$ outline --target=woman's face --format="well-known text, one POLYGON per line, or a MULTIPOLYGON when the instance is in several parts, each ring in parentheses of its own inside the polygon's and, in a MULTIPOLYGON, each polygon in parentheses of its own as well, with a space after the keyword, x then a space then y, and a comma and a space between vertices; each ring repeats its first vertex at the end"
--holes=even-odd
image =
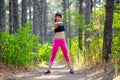
POLYGON ((59 16, 56 16, 55 18, 57 23, 58 22, 59 22, 63 19, 59 16))

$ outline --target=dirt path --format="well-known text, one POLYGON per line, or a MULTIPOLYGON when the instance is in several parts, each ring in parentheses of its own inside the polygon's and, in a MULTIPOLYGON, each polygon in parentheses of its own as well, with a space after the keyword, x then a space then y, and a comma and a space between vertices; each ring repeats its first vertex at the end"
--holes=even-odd
MULTIPOLYGON (((104 70, 99 68, 100 69, 89 69, 75 70, 75 74, 74 75, 70 74, 69 73, 69 69, 66 68, 65 65, 60 64, 58 63, 54 63, 53 68, 52 66, 51 74, 47 75, 45 75, 43 74, 47 66, 34 67, 30 67, 26 69, 28 70, 25 72, 14 74, 7 73, 3 75, 1 73, 0 80, 113 80, 113 74, 110 74, 113 72, 105 73, 104 70)), ((116 79, 119 80, 120 80, 120 79, 116 79)))

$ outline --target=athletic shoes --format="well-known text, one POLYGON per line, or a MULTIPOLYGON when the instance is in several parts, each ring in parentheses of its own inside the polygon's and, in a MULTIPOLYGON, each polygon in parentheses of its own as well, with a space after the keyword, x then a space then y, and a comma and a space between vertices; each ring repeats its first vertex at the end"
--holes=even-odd
POLYGON ((74 76, 74 72, 73 69, 70 69, 70 74, 73 74, 74 76))
POLYGON ((45 74, 50 74, 51 73, 50 70, 48 70, 43 73, 45 74))

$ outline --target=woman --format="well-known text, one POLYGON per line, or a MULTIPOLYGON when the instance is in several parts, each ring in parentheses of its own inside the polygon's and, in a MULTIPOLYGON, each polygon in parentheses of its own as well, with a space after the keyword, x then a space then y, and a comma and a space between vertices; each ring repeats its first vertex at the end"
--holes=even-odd
POLYGON ((70 67, 70 74, 74 74, 74 72, 70 62, 70 58, 68 52, 66 41, 65 36, 65 32, 64 34, 65 29, 63 24, 62 23, 62 15, 60 13, 56 13, 55 16, 55 20, 54 29, 55 35, 52 47, 52 53, 50 58, 48 67, 44 74, 50 74, 51 73, 50 70, 56 56, 57 51, 59 47, 60 47, 63 53, 66 60, 66 64, 67 62, 69 69, 70 67))

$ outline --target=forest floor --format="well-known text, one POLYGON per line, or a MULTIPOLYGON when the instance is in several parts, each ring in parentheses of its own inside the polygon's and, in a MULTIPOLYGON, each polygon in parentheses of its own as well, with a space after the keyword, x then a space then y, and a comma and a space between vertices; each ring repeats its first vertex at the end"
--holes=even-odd
POLYGON ((88 67, 90 68, 86 67, 81 69, 77 69, 77 71, 75 68, 75 73, 74 75, 70 74, 69 75, 69 70, 65 65, 55 62, 53 66, 52 67, 51 74, 45 75, 44 72, 45 71, 47 67, 46 65, 42 65, 35 67, 30 66, 26 68, 23 71, 22 68, 16 70, 12 68, 14 67, 9 67, 9 69, 5 69, 5 67, 2 67, 3 69, 0 68, 0 80, 120 80, 120 77, 116 78, 114 78, 114 70, 112 70, 112 69, 106 72, 104 70, 102 67, 103 66, 96 67, 92 66, 94 67, 88 67))

